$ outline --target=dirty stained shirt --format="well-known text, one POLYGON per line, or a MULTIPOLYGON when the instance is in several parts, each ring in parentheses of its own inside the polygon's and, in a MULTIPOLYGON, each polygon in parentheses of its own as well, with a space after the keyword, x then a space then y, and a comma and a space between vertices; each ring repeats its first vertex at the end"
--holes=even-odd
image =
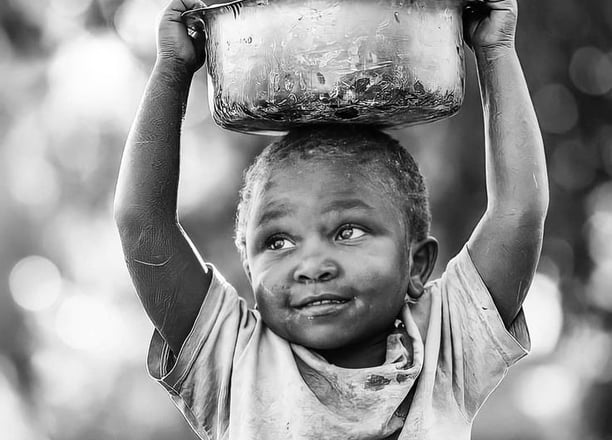
POLYGON ((245 302, 213 267, 213 280, 195 323, 176 359, 172 361, 170 350, 158 332, 154 332, 148 355, 149 374, 166 388, 174 402, 198 436, 205 440, 287 439, 304 440, 370 440, 392 438, 403 440, 469 440, 473 420, 478 410, 506 373, 508 368, 528 352, 529 336, 522 311, 507 330, 465 247, 449 264, 441 277, 427 285, 424 295, 403 312, 403 326, 388 336, 386 361, 380 366, 361 369, 346 369, 328 363, 316 353, 280 338, 265 326, 256 310, 249 309, 245 302))

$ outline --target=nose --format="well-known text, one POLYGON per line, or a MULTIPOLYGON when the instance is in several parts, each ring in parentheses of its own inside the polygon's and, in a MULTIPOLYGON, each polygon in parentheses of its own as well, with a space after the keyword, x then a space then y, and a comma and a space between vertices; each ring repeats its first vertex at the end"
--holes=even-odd
POLYGON ((320 256, 314 256, 305 258, 299 263, 294 272, 294 281, 305 283, 314 282, 322 282, 331 280, 337 277, 339 272, 338 265, 333 261, 331 259, 320 256))

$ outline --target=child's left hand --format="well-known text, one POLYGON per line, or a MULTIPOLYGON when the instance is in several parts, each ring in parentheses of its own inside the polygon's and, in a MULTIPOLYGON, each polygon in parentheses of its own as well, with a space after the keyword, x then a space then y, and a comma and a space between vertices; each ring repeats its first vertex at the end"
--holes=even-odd
POLYGON ((475 52, 486 51, 508 48, 514 49, 515 34, 518 12, 517 0, 485 0, 471 2, 465 7, 463 16, 464 34, 464 38, 466 42, 475 52))

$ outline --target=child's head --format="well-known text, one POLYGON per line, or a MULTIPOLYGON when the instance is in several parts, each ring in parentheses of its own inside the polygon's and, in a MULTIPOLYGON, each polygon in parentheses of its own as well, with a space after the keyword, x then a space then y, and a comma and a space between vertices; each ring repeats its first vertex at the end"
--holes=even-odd
POLYGON ((396 140, 377 130, 357 126, 343 127, 330 126, 296 130, 266 148, 247 172, 239 206, 236 225, 236 242, 251 282, 262 318, 271 329, 288 340, 316 349, 332 349, 364 341, 388 331, 402 307, 405 296, 410 290, 418 290, 429 275, 435 259, 435 242, 428 238, 430 219, 427 192, 421 175, 412 157, 396 140))

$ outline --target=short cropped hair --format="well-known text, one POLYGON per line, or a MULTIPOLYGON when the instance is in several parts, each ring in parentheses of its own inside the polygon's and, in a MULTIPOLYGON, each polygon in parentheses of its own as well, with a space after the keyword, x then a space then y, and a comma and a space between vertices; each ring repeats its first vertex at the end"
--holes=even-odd
POLYGON ((322 162, 330 163, 336 161, 353 166, 367 176, 371 176, 385 188, 388 196, 394 198, 404 216, 403 220, 407 229, 415 240, 422 240, 428 236, 431 220, 428 194, 423 177, 413 157, 399 142, 384 132, 365 126, 336 126, 330 125, 311 128, 299 128, 291 131, 279 140, 267 146, 256 158, 254 162, 245 172, 235 221, 235 243, 244 263, 246 259, 246 229, 253 196, 258 189, 264 187, 274 169, 302 161, 322 162))

